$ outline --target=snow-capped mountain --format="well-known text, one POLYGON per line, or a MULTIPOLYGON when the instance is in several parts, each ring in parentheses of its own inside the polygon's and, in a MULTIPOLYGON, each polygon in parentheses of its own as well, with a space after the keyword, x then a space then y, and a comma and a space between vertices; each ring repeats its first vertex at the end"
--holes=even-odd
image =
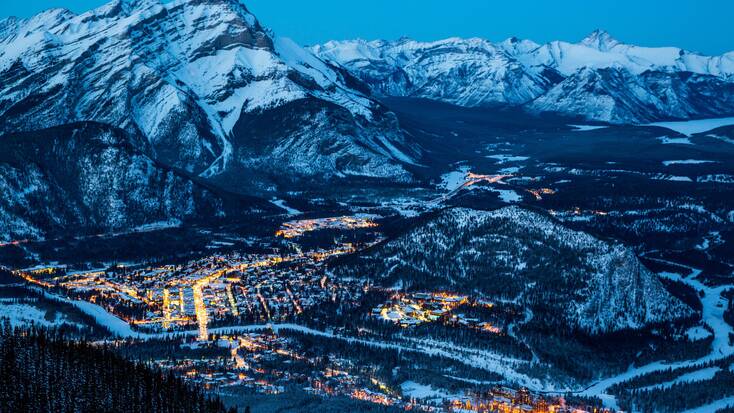
POLYGON ((392 114, 361 92, 347 85, 358 83, 346 73, 327 64, 289 40, 276 36, 262 25, 238 0, 114 0, 109 4, 80 15, 59 9, 50 10, 25 20, 7 19, 0 22, 0 134, 36 130, 82 121, 93 121, 112 125, 136 136, 142 147, 155 160, 217 182, 225 182, 231 188, 273 185, 269 178, 367 176, 406 181, 412 178, 403 165, 413 162, 417 149, 405 144, 392 114), (272 127, 265 134, 262 124, 272 127))
POLYGON ((554 83, 541 71, 530 71, 499 46, 480 39, 452 39, 431 43, 421 43, 406 38, 393 42, 380 41, 370 42, 360 41, 330 42, 322 46, 313 47, 314 52, 326 60, 341 64, 367 83, 379 94, 394 96, 418 96, 445 101, 464 106, 476 106, 497 102, 522 103, 532 100, 554 83))
POLYGON ((228 196, 213 192, 178 170, 164 167, 136 149, 124 131, 102 124, 85 122, 36 131, 5 135, 0 140, 0 242, 27 239, 42 239, 54 234, 68 235, 128 230, 142 225, 160 222, 179 222, 189 219, 211 218, 232 214, 275 210, 270 204, 261 200, 236 197, 235 205, 229 205, 232 201, 228 196))
POLYGON ((494 299, 509 300, 525 305, 547 325, 595 334, 639 328, 689 317, 693 311, 667 292, 656 276, 643 266, 632 251, 622 245, 599 240, 588 234, 572 230, 547 216, 517 207, 507 207, 494 211, 482 211, 458 208, 445 210, 425 220, 401 235, 366 252, 355 260, 342 263, 331 269, 336 275, 368 277, 387 285, 397 285, 414 290, 443 288, 466 293, 478 292, 494 299))
POLYGON ((470 107, 500 104, 521 105, 534 112, 555 112, 595 120, 619 123, 637 123, 670 118, 680 119, 733 114, 734 107, 734 52, 719 56, 706 56, 676 48, 656 48, 640 47, 619 42, 603 31, 596 31, 578 43, 556 41, 541 45, 528 40, 512 38, 499 43, 478 39, 464 39, 454 38, 427 43, 404 39, 392 42, 382 41, 334 41, 312 47, 313 51, 324 59, 344 66, 382 95, 428 98, 470 107))

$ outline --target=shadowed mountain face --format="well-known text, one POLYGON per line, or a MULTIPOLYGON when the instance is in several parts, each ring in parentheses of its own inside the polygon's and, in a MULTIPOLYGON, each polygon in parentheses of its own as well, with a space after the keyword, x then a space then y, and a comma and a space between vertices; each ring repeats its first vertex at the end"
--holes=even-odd
POLYGON ((411 229, 352 260, 332 268, 337 275, 367 277, 388 285, 401 285, 405 288, 416 290, 441 288, 470 294, 476 292, 500 300, 508 300, 522 304, 541 317, 546 325, 569 330, 579 330, 592 334, 607 333, 665 323, 690 316, 692 312, 687 306, 669 294, 654 274, 641 265, 633 251, 621 245, 599 240, 585 233, 571 230, 546 216, 516 207, 508 207, 492 212, 458 208, 445 210, 426 219, 411 229))
POLYGON ((254 183, 246 174, 257 174, 260 190, 273 184, 267 178, 286 174, 294 179, 314 176, 327 180, 354 176, 384 178, 393 181, 410 181, 413 177, 403 168, 419 154, 419 148, 405 143, 393 116, 367 95, 354 88, 360 85, 341 69, 333 68, 287 39, 276 37, 259 23, 238 0, 179 0, 163 3, 153 0, 116 0, 100 8, 77 16, 65 10, 50 10, 26 20, 6 20, 0 23, 0 134, 30 131, 81 121, 96 121, 122 129, 134 137, 135 147, 159 162, 217 182, 223 175, 231 188, 246 193, 254 183), (262 134, 264 122, 273 127, 272 133, 262 134), (243 179, 231 179, 232 173, 243 179))
POLYGON ((615 123, 642 123, 664 119, 683 119, 734 114, 734 53, 710 57, 675 48, 648 48, 620 43, 604 31, 596 31, 577 44, 556 41, 543 45, 514 38, 496 44, 480 39, 462 39, 454 38, 428 43, 404 39, 393 42, 381 41, 367 42, 359 40, 327 43, 311 49, 323 59, 343 65, 368 84, 377 93, 388 96, 403 96, 433 99, 468 107, 489 106, 503 104, 519 106, 536 113, 551 112, 615 123))
POLYGON ((51 234, 73 234, 127 230, 141 225, 162 222, 170 225, 184 220, 222 217, 228 214, 245 214, 277 210, 271 205, 255 198, 235 197, 212 191, 195 182, 185 173, 163 166, 137 150, 124 131, 97 123, 80 123, 37 131, 7 135, 0 138, 0 226, 3 230, 0 240, 35 239, 51 234))

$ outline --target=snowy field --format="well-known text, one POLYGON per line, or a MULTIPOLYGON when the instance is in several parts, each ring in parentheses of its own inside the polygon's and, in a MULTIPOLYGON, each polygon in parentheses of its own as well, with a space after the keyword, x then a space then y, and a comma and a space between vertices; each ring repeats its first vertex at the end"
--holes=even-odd
POLYGON ((608 128, 608 126, 604 126, 586 125, 568 125, 568 126, 573 128, 578 132, 590 131, 595 130, 608 128))
POLYGON ((705 119, 689 121, 671 122, 659 122, 643 125, 641 126, 653 126, 666 128, 688 136, 706 132, 725 126, 734 125, 734 117, 730 117, 728 118, 723 118, 705 119))
POLYGON ((517 193, 516 191, 512 190, 497 189, 493 188, 488 188, 493 192, 498 193, 501 200, 506 203, 516 203, 522 201, 522 196, 517 193))
POLYGON ((271 202, 272 204, 285 210, 287 214, 293 216, 302 214, 302 212, 294 208, 290 207, 286 204, 284 200, 276 199, 274 198, 271 202))
POLYGON ((675 138, 671 138, 666 136, 655 138, 658 140, 663 144, 677 144, 694 145, 688 137, 675 138))
POLYGON ((463 185, 466 181, 466 176, 470 169, 468 166, 463 166, 457 170, 447 173, 441 176, 440 188, 444 189, 448 191, 453 191, 457 189, 463 185))
POLYGON ((7 317, 13 326, 27 326, 31 324, 39 326, 48 327, 59 326, 63 324, 74 325, 78 325, 70 321, 62 314, 57 312, 51 320, 47 316, 47 311, 28 303, 17 303, 6 300, 0 302, 0 316, 7 317))
POLYGON ((525 156, 519 156, 502 154, 499 154, 495 155, 490 155, 486 157, 497 160, 500 163, 525 161, 529 159, 529 157, 525 156))
POLYGON ((465 396, 462 394, 453 394, 441 389, 435 389, 429 385, 425 385, 412 381, 405 381, 400 385, 403 395, 413 398, 428 401, 434 403, 441 404, 445 401, 460 400, 465 396))
POLYGON ((679 165, 692 165, 712 163, 716 163, 716 161, 704 160, 690 159, 687 159, 683 160, 672 160, 664 161, 662 162, 664 166, 679 165))

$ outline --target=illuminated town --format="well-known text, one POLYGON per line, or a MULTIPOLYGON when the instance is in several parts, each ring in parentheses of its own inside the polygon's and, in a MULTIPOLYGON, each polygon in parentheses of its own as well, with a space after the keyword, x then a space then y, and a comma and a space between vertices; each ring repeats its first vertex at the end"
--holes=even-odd
MULTIPOLYGON (((218 348, 222 350, 221 356, 213 358, 169 360, 165 359, 153 361, 157 366, 173 371, 185 379, 203 386, 211 390, 228 391, 245 389, 262 394, 281 394, 287 388, 295 385, 312 394, 325 397, 342 396, 410 411, 443 412, 556 413, 582 413, 588 411, 567 406, 562 397, 536 397, 525 389, 515 390, 496 386, 482 390, 474 390, 452 394, 445 394, 438 397, 428 394, 422 396, 413 392, 409 381, 393 388, 372 374, 365 374, 365 369, 348 358, 330 358, 326 363, 323 357, 305 355, 295 338, 269 331, 219 337, 215 340, 189 343, 181 346, 192 348, 218 348)), ((606 410, 595 410, 595 413, 609 412, 606 410)))
MULTIPOLYGON (((53 266, 14 272, 35 286, 97 305, 126 323, 149 340, 176 340, 177 357, 151 358, 149 363, 220 394, 236 391, 264 395, 278 395, 294 388, 319 397, 345 397, 408 411, 445 412, 500 412, 504 413, 579 412, 587 411, 567 407, 563 398, 534 395, 523 389, 515 390, 491 384, 471 385, 464 390, 437 394, 412 391, 410 381, 396 383, 380 373, 380 363, 366 363, 337 345, 341 342, 372 346, 376 325, 408 332, 429 324, 499 337, 508 333, 505 325, 492 318, 498 306, 486 298, 441 291, 408 292, 375 286, 363 281, 336 279, 324 272, 324 264, 331 259, 370 247, 383 239, 379 233, 372 234, 362 243, 341 242, 336 238, 330 247, 309 247, 294 242, 305 233, 316 231, 337 231, 378 228, 369 216, 292 221, 284 224, 274 237, 286 243, 269 253, 239 253, 215 254, 177 264, 119 264, 100 270, 75 271, 53 266), (298 327, 299 315, 319 319, 326 307, 362 317, 366 326, 348 333, 343 327, 328 327, 313 338, 305 339, 316 330, 298 327), (323 348, 313 352, 308 341, 323 348)), ((338 315, 323 316, 327 323, 343 324, 338 315)), ((401 345, 379 344, 397 351, 401 345)))
POLYGON ((406 295, 396 292, 389 301, 375 308, 373 314, 383 320, 398 324, 405 329, 422 324, 440 321, 448 325, 457 324, 481 330, 498 334, 502 332, 499 328, 494 326, 489 322, 481 320, 477 318, 469 317, 462 313, 454 313, 454 310, 462 306, 481 307, 490 309, 494 306, 491 302, 484 299, 471 299, 467 296, 444 293, 417 293, 406 295))
POLYGON ((280 230, 275 235, 287 238, 295 238, 301 236, 306 233, 315 231, 328 229, 343 230, 350 230, 364 228, 373 228, 378 226, 372 220, 375 216, 365 215, 357 215, 353 216, 348 216, 313 219, 300 220, 285 222, 280 230))
POLYGON ((552 195, 556 193, 556 191, 552 189, 548 188, 542 188, 538 189, 528 189, 527 191, 534 196, 537 201, 539 201, 543 200, 543 196, 546 195, 552 195))
POLYGON ((233 319, 255 322, 282 321, 324 301, 337 299, 358 300, 360 292, 359 287, 336 283, 316 273, 316 269, 327 258, 353 252, 354 246, 344 244, 333 249, 283 255, 236 255, 224 256, 216 255, 189 262, 183 265, 169 265, 158 267, 116 267, 110 270, 74 273, 40 281, 32 277, 50 269, 32 271, 25 277, 44 287, 56 287, 65 290, 70 296, 84 299, 103 306, 115 315, 145 331, 153 332, 183 329, 196 323, 201 339, 207 338, 207 328, 210 321, 233 319))

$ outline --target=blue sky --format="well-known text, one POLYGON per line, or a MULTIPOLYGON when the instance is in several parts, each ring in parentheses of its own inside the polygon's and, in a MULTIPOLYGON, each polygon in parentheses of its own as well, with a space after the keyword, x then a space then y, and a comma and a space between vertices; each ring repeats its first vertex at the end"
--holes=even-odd
MULTIPOLYGON (((515 36, 542 42, 553 40, 577 41, 596 28, 605 29, 621 41, 652 46, 677 46, 709 54, 718 54, 734 50, 734 0, 610 0, 604 1, 574 0, 326 0, 245 0, 245 4, 254 12, 265 25, 303 44, 312 44, 332 39, 364 38, 369 39, 383 38, 390 39, 407 36, 422 40, 433 40, 452 36, 481 37, 496 41, 515 36)), ((26 17, 49 7, 63 7, 78 12, 103 4, 106 0, 4 0, 0 10, 0 17, 12 15, 26 17)))

